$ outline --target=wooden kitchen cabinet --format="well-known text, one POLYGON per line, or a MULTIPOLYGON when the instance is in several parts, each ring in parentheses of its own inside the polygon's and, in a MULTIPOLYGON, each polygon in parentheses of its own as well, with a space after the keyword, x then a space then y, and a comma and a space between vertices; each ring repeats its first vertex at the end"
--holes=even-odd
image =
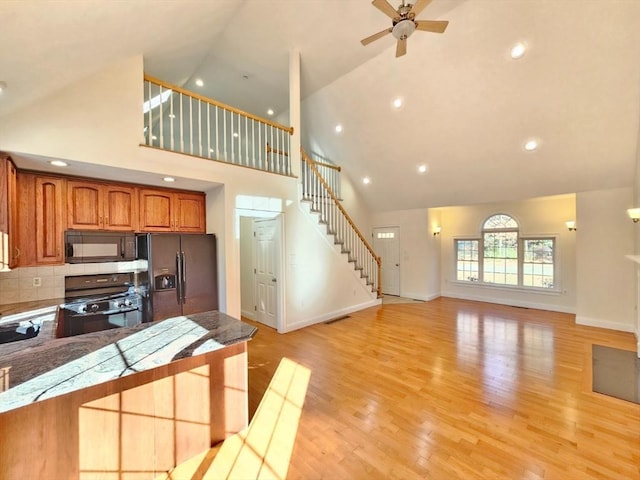
POLYGON ((70 180, 67 183, 67 214, 68 222, 67 226, 69 229, 90 230, 131 231, 137 230, 138 206, 136 191, 135 187, 115 184, 104 184, 86 181, 70 180))
POLYGON ((205 197, 204 193, 170 191, 166 190, 146 189, 139 189, 140 207, 140 230, 147 232, 174 232, 205 233, 206 229, 205 208, 205 197))
POLYGON ((17 188, 18 206, 20 213, 18 220, 18 241, 20 253, 18 260, 18 266, 26 266, 60 264, 64 263, 64 229, 66 217, 64 207, 65 179, 58 177, 46 176, 38 174, 18 172, 17 179, 17 188))
POLYGON ((11 158, 7 156, 0 156, 0 270, 8 268, 13 268, 17 266, 18 259, 20 251, 17 244, 18 228, 17 222, 18 216, 17 189, 17 170, 11 158))

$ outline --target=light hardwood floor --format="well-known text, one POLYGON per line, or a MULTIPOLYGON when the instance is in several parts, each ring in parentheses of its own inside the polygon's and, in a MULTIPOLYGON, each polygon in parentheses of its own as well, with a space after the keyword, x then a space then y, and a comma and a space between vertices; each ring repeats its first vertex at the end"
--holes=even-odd
POLYGON ((633 350, 635 342, 633 334, 575 325, 574 315, 441 298, 427 303, 385 305, 364 310, 332 324, 320 324, 283 335, 257 323, 259 331, 249 345, 249 403, 252 416, 281 357, 287 357, 311 369, 311 377, 287 479, 489 479, 552 479, 567 480, 598 479, 640 479, 640 405, 591 392, 591 349, 592 343, 633 350))

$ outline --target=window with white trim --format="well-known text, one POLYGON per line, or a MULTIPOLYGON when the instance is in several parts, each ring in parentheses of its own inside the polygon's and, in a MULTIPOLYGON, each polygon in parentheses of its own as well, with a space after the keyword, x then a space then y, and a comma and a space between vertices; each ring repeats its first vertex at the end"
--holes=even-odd
POLYGON ((482 269, 484 282, 505 285, 518 285, 518 224, 512 217, 502 214, 490 216, 484 223, 482 231, 483 255, 482 269))
POLYGON ((513 217, 503 214, 495 214, 486 219, 482 227, 480 238, 462 239, 454 239, 454 245, 456 261, 456 281, 471 282, 539 289, 555 289, 556 241, 555 237, 543 236, 538 237, 528 236, 524 237, 520 236, 519 225, 513 217))

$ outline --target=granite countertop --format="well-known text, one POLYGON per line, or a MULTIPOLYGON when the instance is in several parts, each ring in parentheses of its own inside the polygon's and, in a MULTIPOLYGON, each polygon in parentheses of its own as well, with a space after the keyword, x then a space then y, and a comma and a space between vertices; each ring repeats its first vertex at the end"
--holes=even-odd
POLYGON ((64 303, 64 298, 53 298, 53 299, 30 301, 10 304, 0 304, 0 322, 5 320, 9 317, 17 315, 29 315, 33 312, 45 308, 54 308, 58 305, 64 303))
MULTIPOLYGON (((113 329, 64 338, 55 339, 52 333, 54 321, 44 321, 38 336, 30 339, 0 345, 0 388, 8 382, 8 388, 0 394, 0 413, 33 403, 128 375, 151 369, 181 359, 206 353, 251 339, 258 329, 218 311, 210 311, 122 328, 113 329), (3 378, 3 370, 7 376, 3 378)), ((42 315, 55 317, 55 307, 50 307, 51 311, 42 315)))

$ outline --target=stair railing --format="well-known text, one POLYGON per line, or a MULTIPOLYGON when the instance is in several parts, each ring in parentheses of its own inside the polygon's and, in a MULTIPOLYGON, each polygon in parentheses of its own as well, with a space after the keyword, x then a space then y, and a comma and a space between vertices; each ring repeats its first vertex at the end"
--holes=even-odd
POLYGON ((173 151, 284 175, 292 176, 289 151, 291 145, 290 137, 293 133, 293 127, 287 127, 240 110, 149 76, 144 75, 144 102, 143 106, 144 128, 144 145, 173 151), (281 155, 272 156, 263 148, 266 142, 281 155))
POLYGON ((311 210, 320 214, 320 222, 327 225, 328 233, 335 236, 335 243, 341 245, 342 253, 347 253, 349 261, 355 263, 355 269, 360 271, 361 275, 377 294, 381 298, 381 261, 363 235, 345 210, 327 182, 319 172, 315 161, 310 158, 305 151, 301 149, 302 160, 306 167, 302 169, 302 190, 303 200, 311 202, 311 210))

